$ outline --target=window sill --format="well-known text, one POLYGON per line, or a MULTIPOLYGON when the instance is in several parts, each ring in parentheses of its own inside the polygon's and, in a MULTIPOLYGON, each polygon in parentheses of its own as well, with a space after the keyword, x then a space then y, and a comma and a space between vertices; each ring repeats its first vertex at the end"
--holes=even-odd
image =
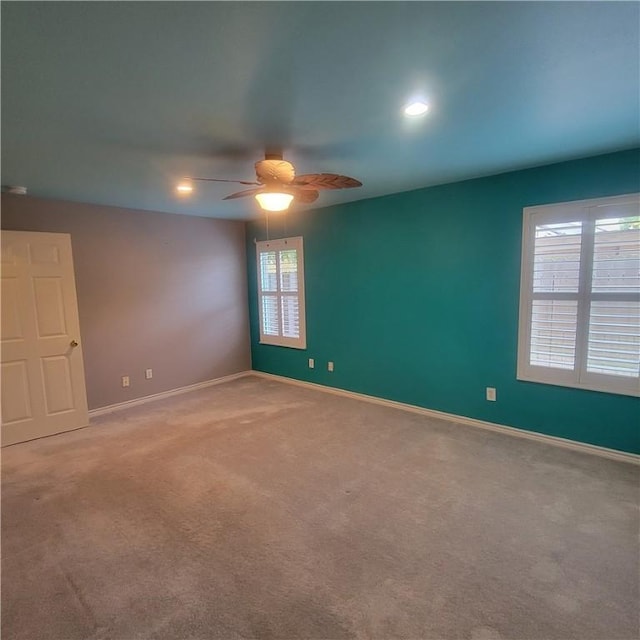
POLYGON ((636 397, 640 397, 640 388, 636 381, 634 389, 633 379, 629 379, 629 385, 624 385, 614 384, 612 385, 591 383, 556 381, 532 375, 522 374, 518 374, 515 378, 519 381, 578 389, 603 393, 636 397))
POLYGON ((306 344, 295 344, 280 342, 271 341, 259 340, 259 344, 262 345, 281 347, 290 348, 300 350, 306 350, 307 348, 306 344))

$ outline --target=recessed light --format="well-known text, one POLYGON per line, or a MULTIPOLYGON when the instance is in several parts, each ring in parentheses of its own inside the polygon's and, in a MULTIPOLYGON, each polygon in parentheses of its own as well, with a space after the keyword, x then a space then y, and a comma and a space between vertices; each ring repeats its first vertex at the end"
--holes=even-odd
POLYGON ((193 190, 193 186, 190 182, 184 181, 180 183, 176 186, 176 191, 181 194, 188 194, 192 192, 193 190))
POLYGON ((6 187, 5 190, 7 193, 17 195, 26 195, 27 193, 27 187, 23 186, 15 186, 11 185, 6 187))
POLYGON ((429 109, 429 105, 426 103, 421 101, 417 101, 411 103, 406 106, 404 110, 404 114, 411 117, 418 116, 425 114, 429 109))

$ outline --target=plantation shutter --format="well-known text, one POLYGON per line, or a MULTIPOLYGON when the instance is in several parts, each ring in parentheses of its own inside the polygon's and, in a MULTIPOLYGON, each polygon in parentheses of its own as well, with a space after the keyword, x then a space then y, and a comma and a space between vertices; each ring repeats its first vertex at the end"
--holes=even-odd
POLYGON ((260 339, 261 343, 306 349, 304 310, 303 246, 301 237, 261 242, 257 243, 257 249, 260 339))
POLYGON ((640 395, 640 196, 635 195, 589 201, 525 208, 518 363, 518 379, 635 395, 640 395))
POLYGON ((535 226, 533 281, 533 298, 531 320, 530 364, 571 370, 575 369, 575 356, 577 332, 577 318, 581 244, 582 240, 582 224, 578 222, 569 222, 561 224, 535 226))
POLYGON ((632 216, 613 218, 603 218, 595 220, 593 262, 592 291, 589 326, 587 368, 589 372, 628 377, 640 377, 640 306, 637 299, 640 294, 640 224, 632 216))
POLYGON ((279 320, 277 290, 277 251, 264 251, 259 254, 260 258, 261 288, 262 293, 261 300, 261 307, 262 315, 261 330, 265 335, 274 336, 280 335, 279 330, 279 320))

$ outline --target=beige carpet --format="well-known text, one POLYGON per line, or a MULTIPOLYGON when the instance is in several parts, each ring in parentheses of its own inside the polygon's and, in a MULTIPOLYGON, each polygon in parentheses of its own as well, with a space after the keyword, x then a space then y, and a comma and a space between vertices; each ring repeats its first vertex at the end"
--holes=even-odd
POLYGON ((612 640, 638 638, 638 467, 343 398, 251 377, 96 419, 91 428, 3 449, 2 528, 2 640, 45 639, 321 638, 542 639, 612 640))

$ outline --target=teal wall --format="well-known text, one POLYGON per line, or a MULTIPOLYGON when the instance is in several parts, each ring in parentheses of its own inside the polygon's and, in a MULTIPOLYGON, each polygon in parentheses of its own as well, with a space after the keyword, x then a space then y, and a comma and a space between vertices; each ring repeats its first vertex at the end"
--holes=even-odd
POLYGON ((254 239, 267 239, 264 218, 246 225, 253 369, 565 438, 640 454, 640 399, 515 380, 516 374, 522 209, 526 206, 621 194, 640 191, 640 149, 627 151, 429 188, 305 212, 270 216, 270 238, 303 235, 306 278, 307 350, 259 345, 254 239), (484 400, 486 386, 497 387, 497 403, 484 400), (316 358, 316 369, 307 368, 308 357, 316 358), (326 362, 335 361, 335 372, 327 373, 326 362))

